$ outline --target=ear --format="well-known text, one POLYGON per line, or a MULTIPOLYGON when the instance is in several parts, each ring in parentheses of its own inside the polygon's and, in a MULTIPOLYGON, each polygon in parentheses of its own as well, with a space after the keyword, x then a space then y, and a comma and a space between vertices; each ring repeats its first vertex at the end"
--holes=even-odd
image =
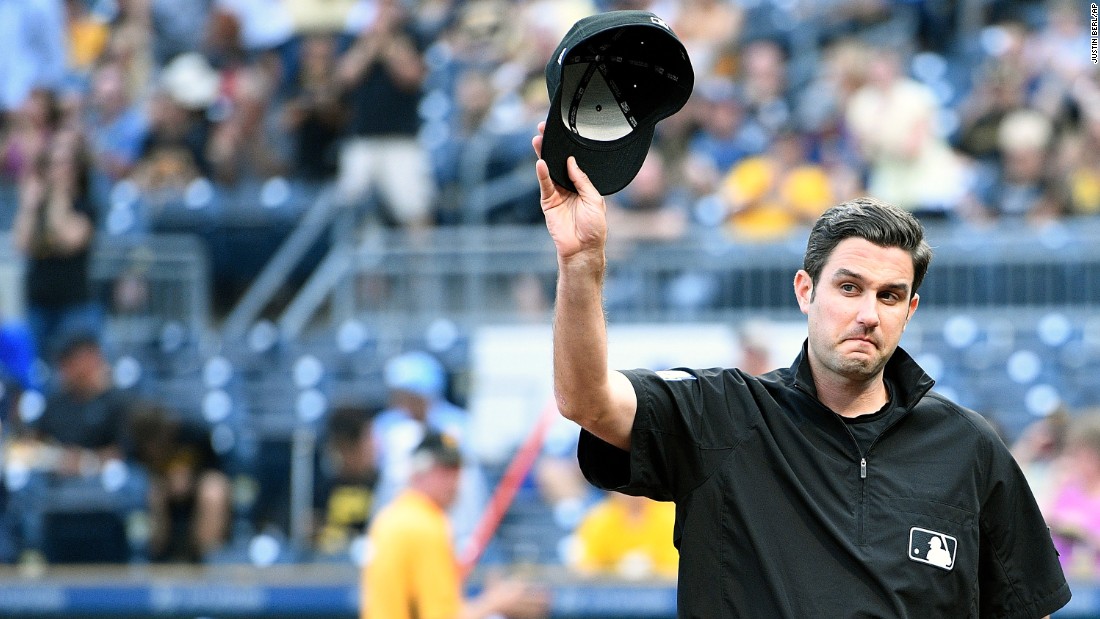
POLYGON ((807 314, 811 303, 811 299, 813 295, 813 281, 809 274, 804 270, 799 270, 794 279, 794 290, 800 309, 803 314, 807 314))
POLYGON ((910 300, 905 325, 907 326, 909 322, 912 318, 916 311, 919 304, 920 298, 919 294, 913 294, 910 300))

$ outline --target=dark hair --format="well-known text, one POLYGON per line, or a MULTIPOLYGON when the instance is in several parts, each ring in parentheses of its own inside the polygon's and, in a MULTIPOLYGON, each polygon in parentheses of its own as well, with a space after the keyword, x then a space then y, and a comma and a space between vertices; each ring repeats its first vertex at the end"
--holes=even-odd
POLYGON ((93 331, 82 328, 78 328, 70 331, 64 331, 57 339, 52 348, 52 356, 55 362, 61 362, 71 357, 76 353, 91 349, 102 351, 102 343, 98 334, 93 331))
POLYGON ((843 240, 854 237, 861 238, 881 247, 896 247, 907 251, 912 258, 914 274, 910 296, 917 292, 926 274, 932 258, 932 248, 925 242, 923 226, 912 214, 898 207, 867 197, 861 197, 840 204, 829 209, 818 218, 810 233, 804 258, 803 268, 809 275, 816 286, 824 266, 835 247, 843 240))
POLYGON ((358 441, 367 428, 366 424, 373 418, 375 411, 368 407, 354 404, 342 404, 335 407, 329 415, 327 422, 327 434, 331 440, 352 442, 358 441))

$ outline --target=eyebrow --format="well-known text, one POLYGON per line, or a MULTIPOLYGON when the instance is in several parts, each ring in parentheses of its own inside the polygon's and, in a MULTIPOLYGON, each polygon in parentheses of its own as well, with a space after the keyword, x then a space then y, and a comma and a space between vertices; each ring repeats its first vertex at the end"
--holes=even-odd
MULTIPOLYGON (((860 274, 845 268, 840 268, 833 275, 833 280, 846 279, 853 279, 862 282, 867 282, 866 278, 860 274)), ((883 285, 881 289, 895 292, 904 297, 908 296, 909 290, 909 284, 902 282, 883 285)))

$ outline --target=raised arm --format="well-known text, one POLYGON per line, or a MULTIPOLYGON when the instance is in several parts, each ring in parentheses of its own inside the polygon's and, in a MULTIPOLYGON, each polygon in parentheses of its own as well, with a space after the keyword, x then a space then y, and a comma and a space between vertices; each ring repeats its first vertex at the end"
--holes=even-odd
POLYGON ((632 386, 624 375, 608 368, 607 335, 602 296, 606 260, 605 251, 607 229, 605 201, 572 157, 568 160, 568 172, 579 193, 567 190, 552 181, 546 162, 541 159, 542 133, 545 124, 539 123, 539 134, 533 138, 533 147, 540 158, 536 163, 536 174, 539 181, 541 207, 557 253, 558 275, 553 331, 553 354, 555 398, 560 413, 602 439, 623 449, 630 448, 630 433, 637 407, 637 398, 632 386))

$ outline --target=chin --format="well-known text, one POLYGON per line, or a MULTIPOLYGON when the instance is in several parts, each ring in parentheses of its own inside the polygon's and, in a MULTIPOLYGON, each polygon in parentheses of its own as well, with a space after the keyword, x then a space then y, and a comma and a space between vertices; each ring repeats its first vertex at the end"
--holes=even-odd
POLYGON ((877 358, 861 356, 854 358, 850 356, 840 360, 839 369, 841 374, 853 379, 866 379, 871 377, 878 373, 881 369, 882 365, 877 358))

